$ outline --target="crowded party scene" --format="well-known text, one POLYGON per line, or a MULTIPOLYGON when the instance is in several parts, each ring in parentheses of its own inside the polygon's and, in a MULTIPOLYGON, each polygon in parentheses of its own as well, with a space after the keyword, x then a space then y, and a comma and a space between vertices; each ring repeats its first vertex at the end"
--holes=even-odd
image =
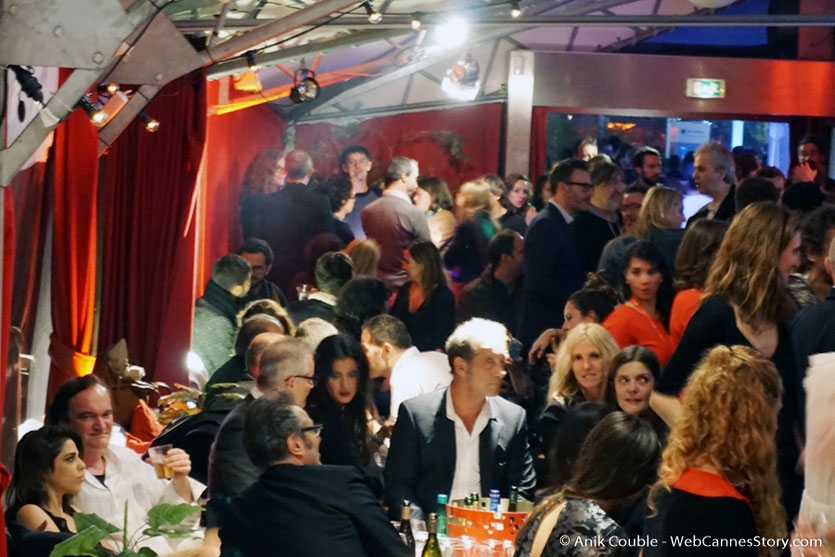
POLYGON ((0 557, 835 557, 835 2, 826 0, 0 0, 0 218, 0 410, 0 557))

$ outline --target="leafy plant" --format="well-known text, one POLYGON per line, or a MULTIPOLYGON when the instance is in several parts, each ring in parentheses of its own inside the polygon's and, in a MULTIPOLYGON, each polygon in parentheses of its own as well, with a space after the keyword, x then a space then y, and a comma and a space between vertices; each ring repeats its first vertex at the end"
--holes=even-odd
POLYGON ((142 542, 152 537, 163 536, 170 539, 191 538, 197 537, 192 529, 180 525, 184 519, 200 511, 198 506, 187 504, 159 504, 151 508, 148 514, 149 520, 129 536, 127 523, 128 511, 128 501, 125 502, 124 528, 121 530, 95 514, 75 513, 74 518, 78 533, 70 538, 56 545, 49 557, 80 556, 103 557, 157 557, 157 553, 149 548, 140 546, 142 542), (119 549, 115 552, 101 546, 100 542, 108 538, 119 549), (121 540, 115 539, 112 534, 122 533, 121 540))

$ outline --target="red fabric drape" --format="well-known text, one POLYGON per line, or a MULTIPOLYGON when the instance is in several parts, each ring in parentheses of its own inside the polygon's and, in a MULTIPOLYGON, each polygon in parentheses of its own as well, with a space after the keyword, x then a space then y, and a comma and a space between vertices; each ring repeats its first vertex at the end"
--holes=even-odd
MULTIPOLYGON (((3 193, 4 197, 3 228, 3 256, 2 264, 3 268, 2 289, 2 313, 0 317, 0 330, 2 334, 0 341, 0 411, 2 411, 5 394, 5 388, 7 365, 7 358, 9 347, 9 334, 11 323, 14 268, 15 239, 14 202, 10 188, 6 187, 3 193)), ((5 530, 4 510, 0 501, 0 556, 6 557, 7 552, 5 530)), ((0 463, 0 493, 4 493, 10 479, 8 471, 0 463)))
POLYGON ((533 108, 531 130, 530 159, 530 177, 534 180, 540 175, 550 169, 548 164, 547 155, 547 122, 549 114, 560 111, 549 107, 540 107, 538 106, 533 108))
POLYGON ((76 110, 56 129, 51 158, 51 183, 53 190, 52 301, 52 313, 53 333, 50 346, 51 364, 48 396, 50 400, 59 386, 69 378, 91 372, 94 358, 90 356, 94 327, 97 238, 96 233, 97 214, 98 148, 97 131, 83 110, 76 110))
POLYGON ((338 156, 345 147, 356 144, 365 146, 371 153, 374 164, 370 176, 371 181, 383 178, 386 164, 395 156, 408 156, 419 161, 421 175, 438 177, 446 181, 453 191, 460 184, 481 174, 498 172, 500 165, 499 157, 502 131, 501 126, 503 104, 484 105, 387 116, 367 120, 361 123, 342 126, 327 123, 298 125, 296 131, 298 148, 308 151, 319 171, 327 176, 338 170, 338 156))
POLYGON ((189 244, 190 217, 195 200, 195 188, 202 157, 206 132, 206 84, 204 72, 196 72, 169 83, 146 108, 146 112, 161 122, 160 130, 153 134, 146 131, 141 121, 135 120, 115 142, 107 155, 103 183, 102 209, 106 231, 103 237, 101 310, 98 347, 104 349, 122 338, 126 338, 132 361, 145 367, 151 378, 159 380, 185 382, 185 357, 190 341, 193 300, 190 296, 174 296, 184 288, 190 294, 193 274, 194 249, 189 244), (180 326, 163 334, 170 320, 176 321, 180 326))

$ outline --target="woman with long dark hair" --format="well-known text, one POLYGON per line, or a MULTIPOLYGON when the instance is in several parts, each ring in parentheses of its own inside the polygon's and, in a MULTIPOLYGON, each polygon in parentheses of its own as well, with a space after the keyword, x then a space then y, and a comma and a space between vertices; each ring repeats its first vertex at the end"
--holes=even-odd
POLYGON ((621 350, 612 361, 612 370, 609 376, 610 384, 607 390, 607 396, 618 410, 643 418, 652 425, 662 443, 666 439, 669 429, 663 421, 650 407, 650 399, 654 385, 660 374, 660 364, 654 353, 646 347, 632 345, 621 350))

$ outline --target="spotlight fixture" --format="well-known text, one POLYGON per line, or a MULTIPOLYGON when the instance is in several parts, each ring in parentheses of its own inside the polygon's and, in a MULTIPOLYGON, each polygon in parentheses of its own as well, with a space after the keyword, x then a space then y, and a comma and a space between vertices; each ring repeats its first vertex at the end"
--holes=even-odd
POLYGON ((87 95, 81 97, 76 106, 82 108, 88 116, 93 124, 99 127, 103 126, 108 120, 108 114, 103 110, 98 109, 89 96, 87 95))
POLYGON ((514 19, 518 19, 522 15, 522 11, 519 0, 514 0, 511 4, 511 17, 514 19))
POLYGON ((469 53, 466 56, 456 62, 447 72, 441 83, 441 89, 451 97, 460 100, 473 100, 477 97, 480 86, 479 76, 480 70, 478 63, 469 53))
POLYGON ((316 81, 314 71, 307 69, 300 69, 296 71, 294 79, 295 84, 290 93, 290 97, 293 102, 298 104, 315 100, 319 94, 320 86, 316 81))
POLYGON ((152 133, 157 132, 160 126, 160 122, 154 119, 147 114, 143 111, 141 111, 138 116, 140 120, 145 123, 145 128, 148 132, 152 133))
POLYGON ((22 90, 25 94, 36 102, 43 104, 43 98, 42 86, 38 80, 34 75, 34 69, 30 67, 23 67, 15 65, 6 66, 11 69, 20 85, 22 90))
POLYGON ((420 29, 422 24, 419 13, 412 16, 411 24, 411 28, 416 31, 420 29))
POLYGON ((250 50, 246 52, 244 56, 247 62, 248 67, 250 71, 256 71, 259 67, 255 59, 255 52, 250 50))
POLYGON ((373 24, 381 23, 382 19, 382 14, 374 9, 370 1, 366 0, 363 4, 366 12, 368 21, 373 24))
POLYGON ((112 95, 119 91, 121 89, 120 88, 119 84, 111 82, 111 83, 107 84, 105 88, 108 93, 112 95))

